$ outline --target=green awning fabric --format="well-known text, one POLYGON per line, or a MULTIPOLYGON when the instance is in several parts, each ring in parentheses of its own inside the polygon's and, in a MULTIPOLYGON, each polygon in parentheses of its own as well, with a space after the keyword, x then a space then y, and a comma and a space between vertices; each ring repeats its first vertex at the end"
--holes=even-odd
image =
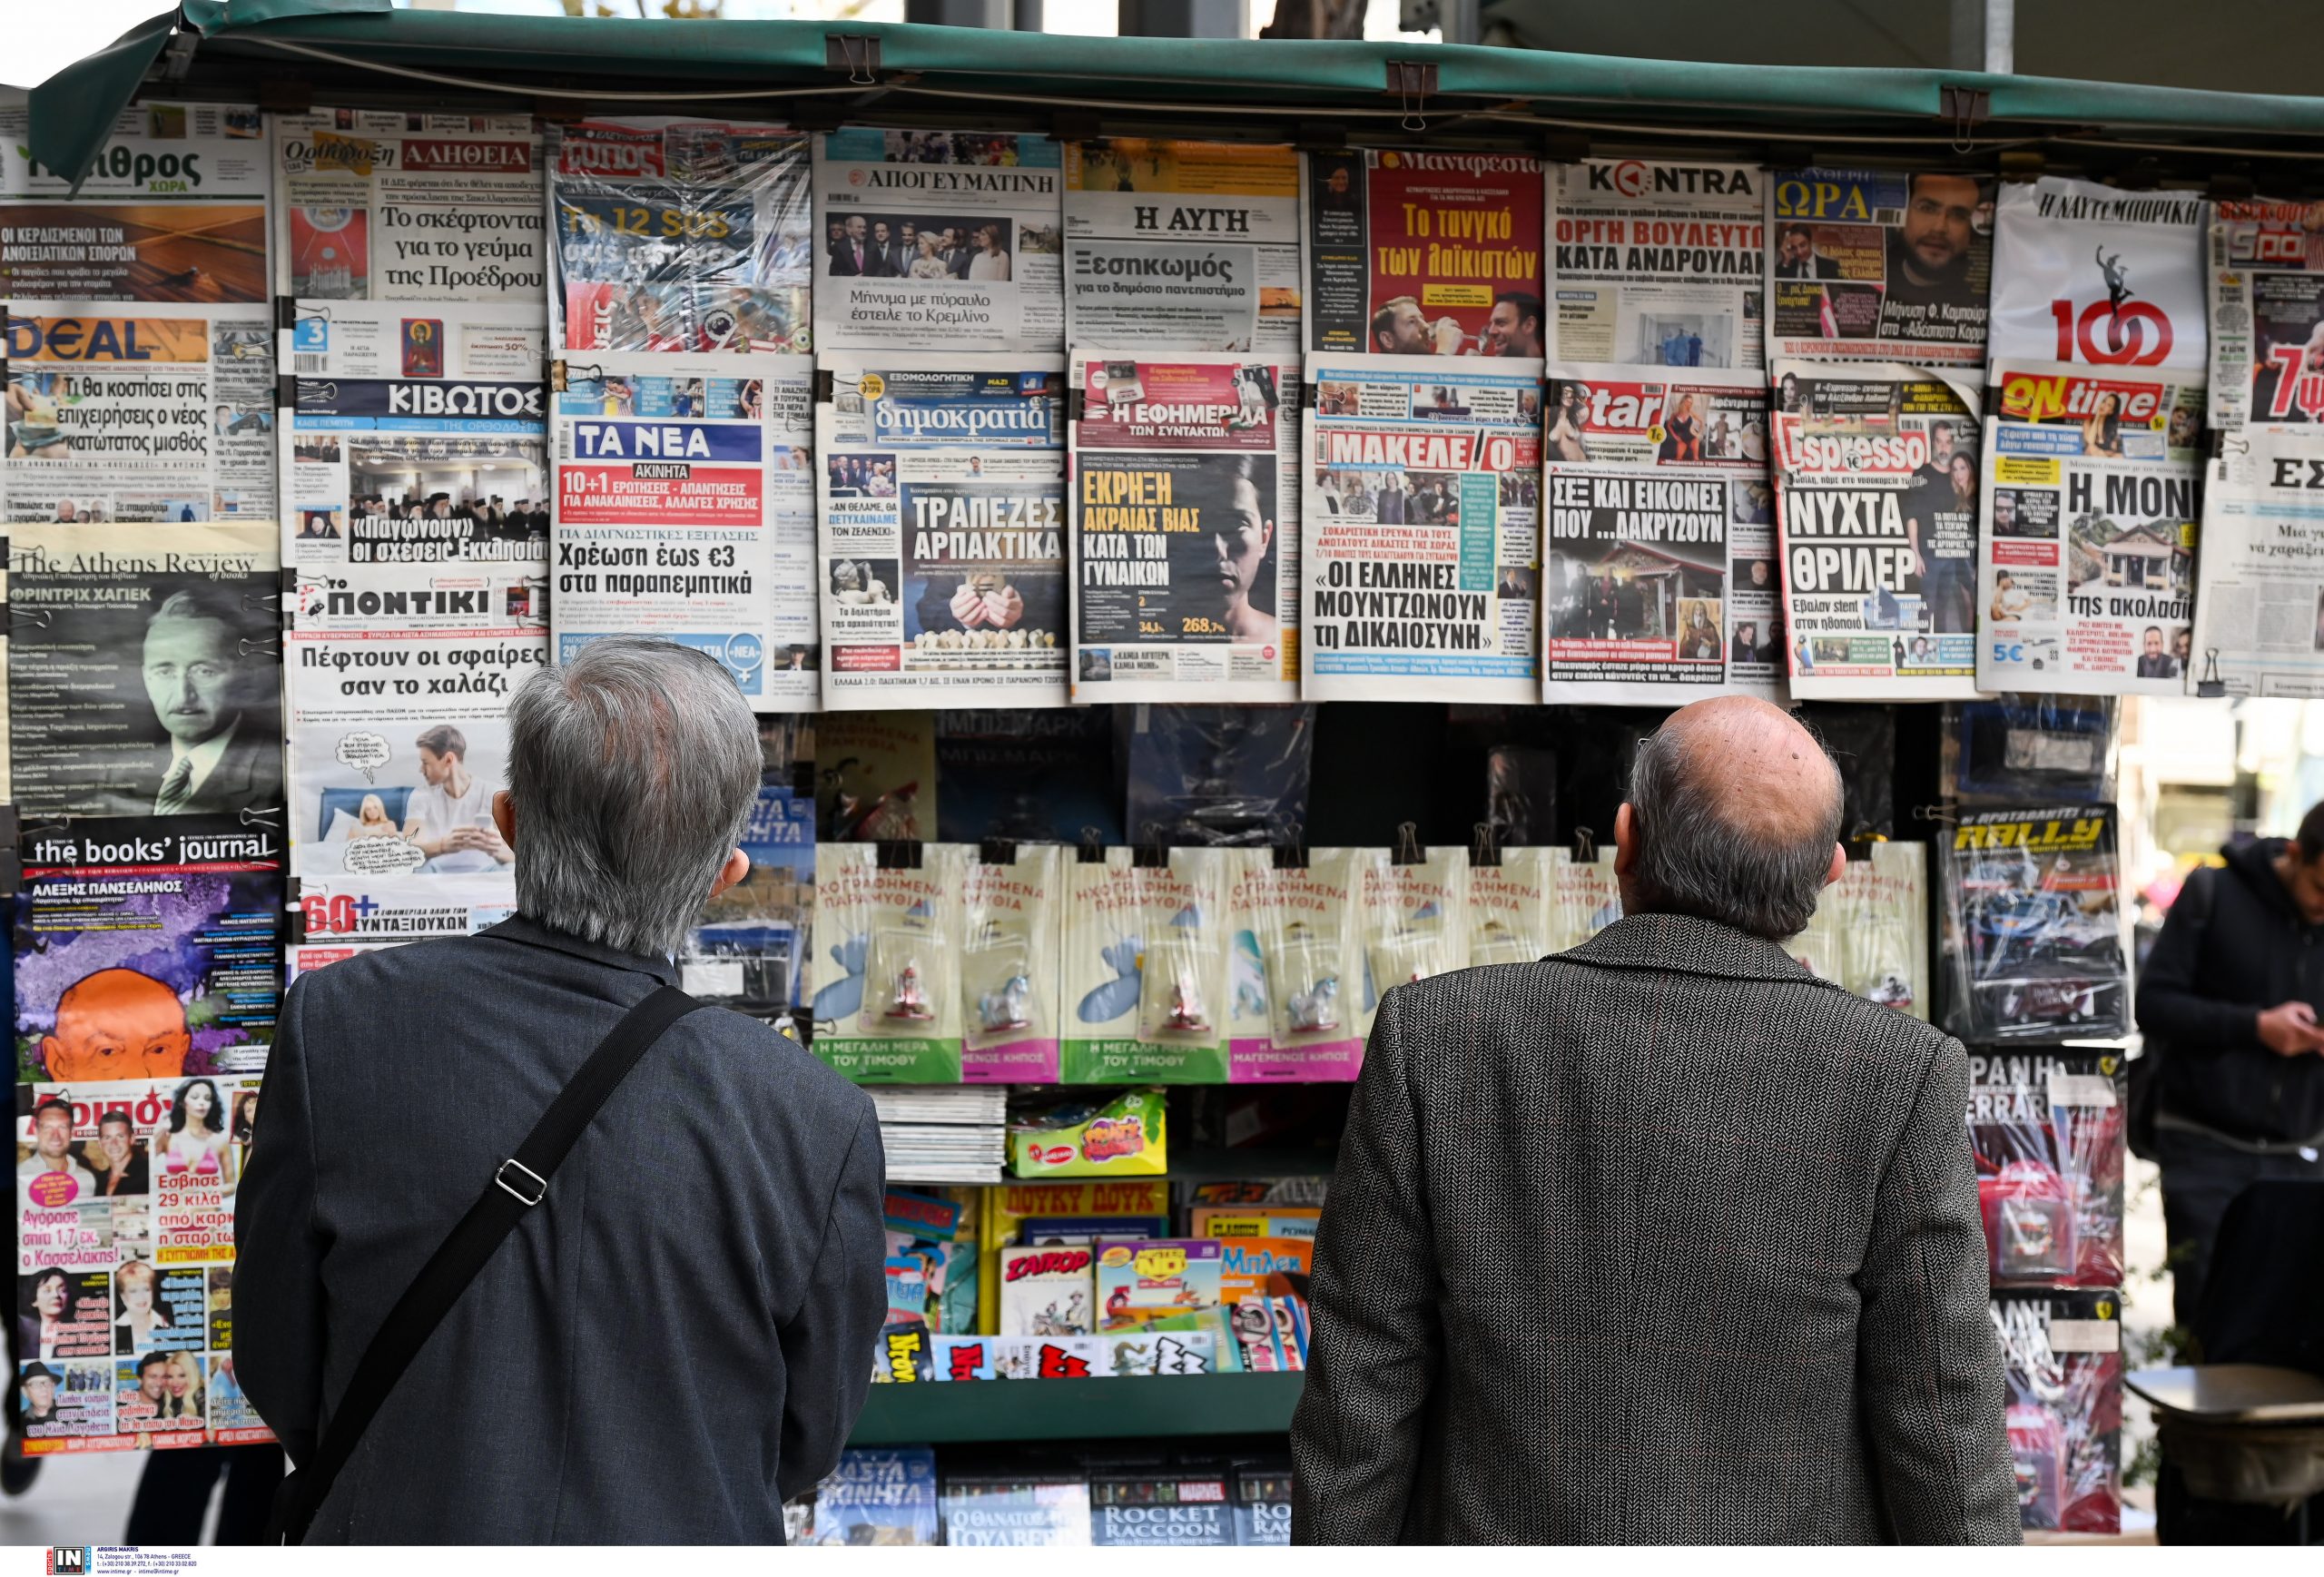
MULTIPOLYGON (((291 78, 311 84, 320 103, 338 94, 427 94, 409 74, 447 80, 443 94, 505 93, 527 104, 551 90, 584 95, 566 102, 606 111, 678 113, 710 104, 826 103, 832 115, 924 104, 951 113, 1191 114, 1247 133, 1292 129, 1300 118, 1342 122, 1363 135, 1523 136, 1569 129, 1606 141, 1709 134, 1799 151, 1868 143, 1919 157, 2076 137, 2324 158, 2324 100, 1965 73, 1718 64, 1405 43, 1093 38, 851 22, 675 22, 389 9, 387 0, 186 0, 174 24, 196 40, 182 75, 147 88, 155 96, 221 97, 291 78), (1434 69, 1426 93, 1390 89, 1394 63, 1434 69), (848 39, 877 44, 875 72, 848 39)), ((33 153, 53 170, 80 173, 169 39, 167 18, 61 72, 32 93, 33 153)))

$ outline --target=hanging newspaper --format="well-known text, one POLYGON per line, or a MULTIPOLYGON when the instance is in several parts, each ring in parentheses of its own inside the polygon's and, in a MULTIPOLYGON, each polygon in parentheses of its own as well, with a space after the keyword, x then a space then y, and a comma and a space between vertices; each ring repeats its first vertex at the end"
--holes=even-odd
POLYGON ((1769 175, 1768 359, 1896 360, 1925 364, 1978 365, 1984 362, 1994 223, 1994 182, 1973 173, 1812 168, 1771 171, 1769 175))
POLYGON ((1552 366, 1549 377, 1547 585, 1543 601, 1544 698, 1551 701, 1671 705, 1721 691, 1775 697, 1782 662, 1781 611, 1774 554, 1773 497, 1767 468, 1768 392, 1763 374, 1708 369, 1665 377, 1656 367, 1552 366))
POLYGON ((514 914, 517 900, 511 869, 471 875, 421 878, 395 874, 369 877, 338 875, 308 878, 296 882, 290 911, 290 943, 285 954, 286 985, 305 972, 383 948, 417 941, 471 935, 514 914))
POLYGON ((1061 358, 899 351, 823 354, 831 398, 816 410, 822 510, 819 577, 827 705, 835 708, 1063 705, 1068 698, 1063 483, 1064 365, 1061 358))
POLYGON ((1994 246, 1989 357, 2093 364, 2202 369, 2206 364, 2204 266, 2205 202, 2192 192, 2129 192, 2064 177, 2043 177, 2031 183, 2005 183, 1999 190, 1994 246))
POLYGON ((507 565, 372 566, 300 572, 284 636, 290 710, 290 832, 298 876, 492 873, 510 866, 514 854, 493 824, 490 798, 505 784, 508 697, 532 671, 547 664, 546 591, 537 573, 507 565))
POLYGON ((1059 353, 1065 346, 1061 260, 1062 191, 1059 145, 1035 134, 850 128, 818 135, 814 161, 814 210, 820 255, 814 296, 817 343, 823 349, 917 347, 943 350, 1059 353))
POLYGON ((1900 700, 1967 697, 1974 688, 1979 470, 1975 448, 1981 389, 1959 373, 1892 364, 1842 368, 1780 360, 1775 364, 1774 444, 1790 692, 1801 699, 1900 700))
POLYGON ((1301 315, 1298 154, 1289 146, 1150 139, 1110 139, 1066 143, 1064 214, 1068 341, 1076 347, 1283 353, 1298 350, 1301 315))
POLYGON ((568 660, 586 642, 609 635, 645 634, 700 650, 718 660, 760 712, 812 710, 816 704, 810 461, 812 367, 804 358, 607 354, 564 363, 564 391, 555 395, 556 483, 552 614, 557 661, 568 660))
POLYGON ((15 801, 25 816, 133 816, 274 812, 283 804, 278 629, 279 564, 273 524, 127 526, 83 524, 17 527, 10 534, 9 726, 15 801))
POLYGON ((543 309, 532 302, 403 305, 301 301, 282 337, 290 399, 280 455, 284 559, 301 567, 459 560, 540 563, 546 556, 548 512, 541 379, 545 335, 543 309))
POLYGON ((1550 295, 1554 359, 1570 362, 1749 369, 1764 367, 1763 305, 1766 268, 1766 170, 1748 164, 1623 159, 1592 159, 1554 166, 1550 172, 1551 211, 1550 295))
POLYGON ((26 106, 0 107, 0 301, 22 306, 34 301, 264 302, 270 296, 266 261, 269 175, 260 111, 253 107, 146 102, 121 111, 89 171, 77 185, 30 158, 30 112, 26 106))
POLYGON ((2324 435, 2315 430, 2253 427, 2239 437, 2223 438, 2207 469, 2203 492, 2202 545, 2189 687, 2216 680, 2232 695, 2324 697, 2324 435))
POLYGON ((2171 374, 2045 361, 1995 361, 1992 370, 1993 409, 1986 420, 1982 509, 1985 520, 1978 581, 1981 636, 1975 670, 1980 689, 2072 694, 2181 694, 2190 656, 2198 465, 2203 389, 2194 370, 2171 374))
POLYGON ((547 148, 549 218, 553 226, 550 345, 566 351, 759 352, 804 354, 811 350, 809 189, 806 135, 776 124, 662 117, 595 118, 551 129, 547 148))
POLYGON ((2213 204, 2208 269, 2211 353, 2209 419, 2215 431, 2235 432, 2249 425, 2304 425, 2324 421, 2324 246, 2315 239, 2324 222, 2324 205, 2302 201, 2221 200, 2213 204))
POLYGON ((1074 567, 1072 698, 1077 702, 1288 702, 1298 697, 1297 429, 1289 400, 1301 378, 1296 362, 1247 362, 1229 356, 1187 353, 1149 360, 1076 353, 1069 385, 1078 411, 1071 429, 1072 562, 1074 567))
POLYGON ((271 316, 261 307, 52 302, 5 320, 5 464, 0 466, 0 491, 8 522, 151 522, 275 518, 273 350, 271 316))
POLYGON ((538 305, 547 291, 540 142, 529 115, 475 115, 398 110, 335 108, 272 117, 277 180, 274 244, 276 293, 303 300, 481 301, 518 299, 538 305))
POLYGON ((1305 348, 1311 352, 1510 356, 1538 360, 1545 357, 1543 165, 1522 154, 1370 149, 1306 155, 1305 348))
POLYGON ((1317 355, 1307 361, 1316 405, 1307 418, 1302 533, 1306 585, 1301 695, 1305 700, 1459 700, 1530 704, 1539 699, 1537 641, 1541 474, 1541 363, 1511 359, 1505 367, 1452 368, 1437 359, 1317 355))

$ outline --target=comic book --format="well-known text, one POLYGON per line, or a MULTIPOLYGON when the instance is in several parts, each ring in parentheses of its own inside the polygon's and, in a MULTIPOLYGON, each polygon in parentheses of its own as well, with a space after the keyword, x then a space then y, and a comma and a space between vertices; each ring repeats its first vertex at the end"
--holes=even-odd
POLYGON ((2122 1376, 2119 1294, 2109 1290, 1996 1296, 1989 1306, 2004 1352, 2009 1395, 2006 1421, 2024 1528, 2031 1530, 2112 1533, 2120 1531, 2122 1504, 2121 1444, 2122 1376))
POLYGON ((1972 1083, 1967 1116, 1991 1263, 1994 1286, 2105 1287, 2120 1286, 2124 1275, 2123 1230, 2127 1069, 2119 1052, 1979 1051, 1971 1055, 1972 1083))
POLYGON ((1188 1315, 1173 1315, 1134 1330, 1109 1330, 1095 1339, 1102 1350, 1103 1371, 1118 1377, 1142 1377, 1194 1375, 1233 1370, 1234 1365, 1220 1362, 1219 1354, 1224 1327, 1214 1309, 1188 1315))
POLYGON ((928 1378, 941 1382, 1090 1378, 1109 1376, 1114 1371, 1106 1366, 1104 1345, 1091 1336, 1019 1336, 960 1335, 933 1337, 928 1378))
POLYGON ((1318 1229, 1322 1209, 1320 1206, 1268 1205, 1263 1209, 1206 1205, 1195 1207, 1190 1215, 1189 1235, 1197 1237, 1236 1238, 1244 1237, 1314 1239, 1318 1229))
POLYGON ((1087 1336, 1093 1329, 1093 1250, 1084 1244, 1052 1247, 1007 1247, 1000 1250, 1001 1312, 1000 1329, 1002 1336, 1087 1336))
POLYGON ((1099 1244, 1096 1267, 1096 1294, 1105 1329, 1118 1322, 1135 1322, 1139 1316, 1218 1307, 1222 1301, 1224 1248, 1216 1239, 1176 1239, 1099 1244))
POLYGON ((1000 1257, 1002 1248, 1019 1245, 1021 1228, 1029 1219, 1110 1216, 1167 1217, 1170 1207, 1169 1184, 1160 1180, 1128 1178, 1008 1183, 977 1191, 981 1195, 979 1329, 1000 1329, 1001 1274, 1000 1257))
POLYGON ((2114 806, 2104 804, 1964 811, 1943 846, 1943 871, 1953 993, 1945 1027, 1968 1043, 2105 1039, 2128 1030, 2127 961, 2119 902, 2114 806))
POLYGON ((956 1546, 996 1546, 1086 1545, 1089 1543, 1089 1489, 1086 1477, 1060 1472, 1015 1474, 1000 1472, 946 1474, 940 1491, 940 1513, 945 1544, 956 1546))
POLYGON ((1224 1474, 1172 1471, 1167 1464, 1110 1468, 1093 1465, 1089 1487, 1091 1512, 1090 1541, 1092 1545, 1163 1547, 1226 1547, 1237 1543, 1229 1482, 1224 1474))
POLYGON ((1288 1546, 1290 1541, 1292 1467, 1287 1458, 1238 1462, 1234 1467, 1234 1515, 1238 1546, 1288 1546))
POLYGON ((1311 1237, 1220 1236, 1216 1237, 1222 1249, 1221 1301, 1231 1306, 1250 1297, 1285 1290, 1285 1286, 1273 1285, 1275 1277, 1308 1274, 1315 1244, 1311 1237))
POLYGON ((865 1546, 931 1546, 938 1543, 937 1473, 934 1451, 925 1446, 849 1450, 815 1491, 810 1523, 793 1543, 822 1545, 865 1546))

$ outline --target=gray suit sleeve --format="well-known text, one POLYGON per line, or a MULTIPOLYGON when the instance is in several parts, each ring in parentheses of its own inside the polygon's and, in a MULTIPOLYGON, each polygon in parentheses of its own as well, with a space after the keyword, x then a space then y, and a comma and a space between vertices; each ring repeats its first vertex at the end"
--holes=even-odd
POLYGON ((330 1237, 316 1217, 317 1173, 310 1098, 300 1023, 304 994, 294 989, 284 1000, 261 1089, 261 1119, 256 1126, 235 1208, 234 1355, 237 1376, 256 1410, 298 1464, 312 1455, 322 1412, 323 1301, 320 1264, 330 1237))
POLYGON ((835 1187, 807 1295, 797 1313, 778 1332, 788 1376, 776 1488, 783 1500, 812 1489, 835 1465, 866 1398, 885 1314, 884 1157, 874 1109, 864 1097, 860 1119, 835 1187))
POLYGON ((1863 1301, 1857 1340, 1863 1415, 1879 1493, 1896 1538, 1907 1543, 2018 1543, 2020 1518, 2005 1427, 2006 1376, 1988 1305, 1988 1256, 1965 1120, 1970 1072, 1961 1042, 1947 1038, 1933 1055, 1879 1188, 1871 1237, 1857 1284, 1863 1301))
POLYGON ((1437 1272, 1424 1198, 1421 1138, 1401 1047, 1400 993, 1393 991, 1382 1000, 1357 1086, 1318 1236, 1310 1289, 1313 1336, 1303 1395, 1292 1424, 1294 1543, 1317 1544, 1393 1543, 1400 1538, 1414 1485, 1427 1400, 1441 1361, 1437 1272))

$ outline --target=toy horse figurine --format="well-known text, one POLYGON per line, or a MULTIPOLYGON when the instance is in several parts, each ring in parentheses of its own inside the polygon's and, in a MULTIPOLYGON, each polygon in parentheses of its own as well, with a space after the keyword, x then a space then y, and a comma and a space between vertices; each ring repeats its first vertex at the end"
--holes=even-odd
POLYGON ((1318 980, 1308 991, 1293 994, 1287 1004, 1290 1028, 1293 1032, 1319 1032, 1335 1030, 1340 1026, 1335 1011, 1339 983, 1335 975, 1318 980))
POLYGON ((895 978, 893 995, 885 1014, 886 1018, 913 1020, 929 1020, 934 1018, 921 984, 916 965, 907 962, 895 978))
POLYGON ((1192 970, 1181 970, 1173 986, 1170 1008, 1163 1028, 1169 1030, 1182 1032, 1208 1032, 1211 1027, 1202 1002, 1199 988, 1192 970))
POLYGON ((1030 981, 1022 971, 1011 975, 998 991, 983 992, 979 999, 980 1027, 986 1032, 1021 1030, 1029 1026, 1029 1007, 1030 981))

